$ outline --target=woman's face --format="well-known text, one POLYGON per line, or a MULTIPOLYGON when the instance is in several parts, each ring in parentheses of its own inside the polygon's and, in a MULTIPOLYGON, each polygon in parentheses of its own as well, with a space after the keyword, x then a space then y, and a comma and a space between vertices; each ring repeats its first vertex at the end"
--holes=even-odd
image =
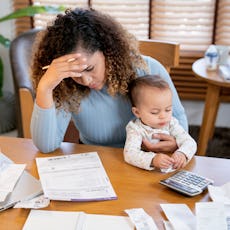
POLYGON ((85 65, 86 63, 87 67, 81 72, 82 76, 80 77, 73 77, 72 79, 76 82, 81 85, 83 85, 95 90, 101 90, 103 87, 106 81, 105 72, 105 58, 102 52, 98 51, 96 51, 96 52, 92 54, 88 54, 83 52, 81 52, 81 57, 86 59, 85 65))

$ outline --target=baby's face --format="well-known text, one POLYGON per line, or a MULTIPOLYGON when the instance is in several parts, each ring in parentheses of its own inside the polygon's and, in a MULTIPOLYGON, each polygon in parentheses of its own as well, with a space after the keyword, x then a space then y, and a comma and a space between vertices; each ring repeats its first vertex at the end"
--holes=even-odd
POLYGON ((153 87, 145 87, 145 88, 140 94, 141 99, 139 99, 139 102, 137 106, 133 108, 133 111, 136 116, 141 119, 141 120, 144 124, 153 128, 162 128, 167 125, 168 125, 171 119, 172 115, 172 93, 170 89, 161 89, 153 87))

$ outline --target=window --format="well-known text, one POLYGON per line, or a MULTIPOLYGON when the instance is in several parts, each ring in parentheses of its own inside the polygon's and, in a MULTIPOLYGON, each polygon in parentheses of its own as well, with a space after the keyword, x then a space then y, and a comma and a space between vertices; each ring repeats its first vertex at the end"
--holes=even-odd
POLYGON ((181 50, 190 50, 194 51, 199 50, 205 50, 208 45, 212 43, 213 22, 214 18, 215 4, 215 0, 173 0, 175 1, 167 0, 154 0, 152 6, 151 29, 151 37, 164 40, 170 40, 179 42, 181 50))
MULTIPOLYGON (((217 43, 225 45, 230 45, 230 15, 230 0, 145 0, 135 0, 129 1, 115 0, 90 0, 33 0, 34 4, 47 5, 53 5, 55 1, 55 5, 64 5, 70 8, 81 7, 85 7, 90 4, 93 8, 106 12, 118 19, 129 31, 137 36, 137 38, 151 38, 155 39, 175 41, 181 43, 181 50, 188 51, 202 51, 206 50, 208 46, 216 41, 217 43)), ((46 26, 46 23, 52 19, 50 15, 37 15, 34 20, 34 27, 42 27, 46 26)))
MULTIPOLYGON (((230 0, 140 0, 134 0, 130 1, 118 0, 32 0, 33 4, 48 5, 64 5, 70 8, 90 6, 94 8, 110 14, 116 18, 131 32, 138 38, 148 38, 180 42, 180 65, 176 68, 172 68, 170 74, 178 91, 180 96, 185 99, 204 99, 206 88, 206 83, 199 81, 194 76, 191 67, 193 62, 198 58, 202 57, 205 51, 210 44, 230 45, 230 0)), ((44 27, 52 19, 50 15, 37 15, 34 19, 34 27, 44 27)), ((30 0, 14 0, 15 7, 20 7, 22 3, 29 4, 30 0)), ((25 29, 25 23, 17 23, 18 31, 25 29)))

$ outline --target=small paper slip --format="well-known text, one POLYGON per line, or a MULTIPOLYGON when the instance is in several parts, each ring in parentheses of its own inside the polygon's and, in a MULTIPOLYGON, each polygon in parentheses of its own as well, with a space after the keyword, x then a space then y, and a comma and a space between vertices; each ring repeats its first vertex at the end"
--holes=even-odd
POLYGON ((136 230, 156 230, 158 229, 154 221, 151 216, 148 215, 144 210, 145 209, 139 208, 135 208, 133 209, 126 209, 125 211, 129 216, 133 223, 135 224, 136 230))
POLYGON ((87 214, 83 212, 78 212, 56 211, 35 210, 31 210, 29 215, 24 225, 23 230, 64 230, 62 229, 71 230, 93 230, 97 229, 102 230, 134 230, 134 226, 128 217, 118 216, 103 215, 87 214))
POLYGON ((195 229, 204 230, 215 230, 219 229, 223 230, 227 230, 227 219, 225 211, 225 208, 223 203, 211 202, 198 202, 195 207, 196 209, 197 224, 197 228, 195 229))
POLYGON ((162 168, 160 169, 162 173, 168 173, 176 171, 176 169, 174 169, 171 165, 170 167, 165 169, 166 168, 162 168))
POLYGON ((192 230, 196 229, 196 219, 194 215, 187 205, 183 204, 160 204, 160 205, 166 216, 175 230, 192 230))
POLYGON ((229 204, 230 206, 230 182, 227 183, 221 186, 217 186, 209 185, 208 188, 209 194, 212 200, 218 202, 222 202, 226 204, 229 204))
POLYGON ((38 196, 28 200, 24 200, 17 203, 14 207, 14 208, 18 208, 33 209, 38 209, 48 207, 49 203, 50 205, 50 201, 49 199, 44 197, 44 195, 39 195, 41 196, 38 196))
POLYGON ((36 161, 39 175, 44 193, 44 196, 52 200, 79 201, 107 200, 116 199, 117 197, 115 193, 98 155, 96 152, 90 152, 88 153, 74 154, 55 157, 36 158, 36 161))
POLYGON ((12 192, 18 180, 22 174, 24 170, 26 165, 24 164, 15 164, 8 161, 7 162, 7 158, 5 158, 3 154, 1 154, 0 159, 0 202, 3 202, 6 198, 8 194, 12 192))

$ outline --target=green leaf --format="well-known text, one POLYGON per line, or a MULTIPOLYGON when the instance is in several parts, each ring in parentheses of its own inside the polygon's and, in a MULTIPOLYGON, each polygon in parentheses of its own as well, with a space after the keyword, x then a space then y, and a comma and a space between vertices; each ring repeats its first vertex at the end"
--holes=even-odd
POLYGON ((7 38, 0 34, 0 44, 1 44, 6 47, 8 48, 10 46, 10 42, 12 42, 7 38))
POLYGON ((2 59, 0 56, 0 99, 3 95, 3 90, 2 92, 3 84, 3 69, 4 71, 3 67, 4 69, 2 59))
POLYGON ((5 21, 22 17, 29 16, 34 16, 36 14, 48 13, 52 13, 54 14, 65 10, 66 8, 63 6, 56 6, 58 7, 52 6, 29 6, 15 11, 1 18, 0 17, 0 22, 1 22, 5 21))

